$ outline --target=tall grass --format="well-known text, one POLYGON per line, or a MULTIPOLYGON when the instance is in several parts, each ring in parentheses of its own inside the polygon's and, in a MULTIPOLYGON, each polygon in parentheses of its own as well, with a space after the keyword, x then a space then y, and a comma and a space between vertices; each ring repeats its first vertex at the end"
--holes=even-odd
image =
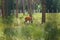
POLYGON ((47 24, 46 22, 45 33, 45 40, 58 40, 58 32, 57 23, 57 19, 56 21, 57 17, 57 14, 49 14, 48 17, 49 18, 47 24))
MULTIPOLYGON (((11 21, 6 24, 2 27, 4 27, 3 34, 1 28, 0 30, 0 39, 3 40, 58 40, 59 37, 60 38, 59 34, 60 36, 60 29, 58 29, 58 22, 57 22, 59 15, 58 17, 56 13, 55 15, 53 14, 54 15, 50 14, 45 15, 48 16, 46 18, 47 20, 45 24, 40 24, 41 22, 41 14, 40 14, 36 13, 38 14, 33 14, 33 23, 31 24, 24 24, 24 17, 29 15, 25 14, 27 15, 24 16, 21 14, 20 13, 18 18, 19 20, 18 22, 14 19, 16 17, 12 18, 11 17, 11 21), (17 23, 20 21, 19 25, 18 27, 17 23), (15 23, 12 23, 12 22, 13 19, 13 22, 17 22, 15 23), (11 24, 7 25, 9 23, 11 23, 13 24, 11 24), (5 25, 6 25, 8 27, 5 27, 5 25), (14 26, 11 25, 14 24, 14 26), (11 27, 10 28, 10 26, 11 26, 11 27), (16 27, 16 28, 15 29, 15 27, 16 27)), ((2 28, 1 23, 0 24, 0 25, 2 28)), ((10 20, 9 18, 8 21, 10 20)), ((1 22, 2 20, 0 21, 1 22)), ((59 39, 59 40, 60 40, 60 39, 59 39)))

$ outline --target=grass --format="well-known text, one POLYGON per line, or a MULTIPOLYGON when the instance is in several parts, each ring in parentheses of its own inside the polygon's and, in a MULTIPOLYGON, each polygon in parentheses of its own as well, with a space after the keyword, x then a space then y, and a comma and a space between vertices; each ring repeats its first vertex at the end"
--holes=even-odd
MULTIPOLYGON (((32 39, 32 40, 41 40, 41 39, 44 39, 44 36, 43 36, 44 35, 44 28, 46 28, 44 27, 45 26, 45 24, 41 24, 42 14, 41 13, 35 13, 33 14, 33 24, 26 24, 24 23, 24 18, 29 15, 28 14, 24 15, 21 13, 18 15, 18 18, 14 18, 13 20, 15 21, 13 22, 12 26, 14 28, 15 31, 14 32, 16 33, 16 36, 14 36, 16 39, 19 39, 19 40, 31 40, 32 39)), ((3 35, 3 30, 4 30, 3 23, 2 23, 2 18, 0 17, 0 38, 2 35, 5 36, 3 35)), ((60 29, 60 13, 57 14, 57 26, 60 29)), ((48 22, 50 20, 51 23, 52 19, 48 18, 51 17, 52 18, 52 15, 51 14, 46 14, 46 22, 48 22), (50 15, 50 16, 49 15, 50 15), (48 16, 49 16, 49 17, 48 16)), ((13 37, 12 38, 13 38, 13 37)))

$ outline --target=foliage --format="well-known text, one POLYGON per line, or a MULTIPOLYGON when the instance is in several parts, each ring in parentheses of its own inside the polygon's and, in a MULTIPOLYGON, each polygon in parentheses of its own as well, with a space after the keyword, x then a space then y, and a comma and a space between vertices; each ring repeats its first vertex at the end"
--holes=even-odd
POLYGON ((45 29, 45 40, 58 40, 58 31, 57 24, 57 20, 56 20, 57 18, 57 14, 51 14, 47 17, 49 17, 49 21, 46 23, 45 27, 44 31, 45 29))
MULTIPOLYGON (((28 16, 28 15, 22 16, 22 14, 19 15, 19 18, 20 20, 19 21, 22 21, 22 22, 20 22, 19 26, 15 26, 12 29, 11 26, 8 25, 8 27, 5 28, 5 25, 3 27, 4 28, 4 31, 2 30, 2 32, 6 31, 4 35, 3 34, 1 34, 1 28, 2 27, 0 23, 0 39, 5 40, 5 37, 7 40, 13 40, 12 38, 15 37, 17 38, 17 40, 44 40, 45 39, 45 40, 48 40, 49 39, 50 40, 51 39, 52 40, 53 39, 54 40, 56 38, 56 40, 58 40, 57 38, 59 38, 59 40, 60 40, 60 29, 57 29, 60 28, 60 25, 58 25, 56 23, 59 23, 60 24, 59 22, 60 22, 60 17, 59 17, 60 16, 60 14, 57 15, 57 14, 53 14, 53 13, 49 14, 47 13, 48 15, 46 15, 48 17, 46 18, 47 21, 46 21, 47 23, 46 24, 40 24, 41 21, 41 14, 38 13, 33 14, 33 17, 34 19, 33 19, 34 21, 33 21, 33 24, 25 24, 23 22, 24 21, 24 18, 25 16, 28 16), (2 36, 1 35, 3 35, 4 37, 3 37, 4 39, 2 39, 2 36), (20 17, 24 17, 20 19, 20 17), (53 19, 55 19, 53 20, 53 19), (57 21, 59 21, 57 22, 57 21), (57 27, 59 27, 57 28, 57 27), (9 35, 11 35, 9 36, 9 35), (58 37, 56 38, 56 37, 58 37), (58 18, 59 18, 59 19, 58 18), (6 30, 7 30, 7 31, 6 30)), ((16 22, 15 20, 12 20, 16 22)), ((16 40, 15 38, 13 39, 16 40)), ((0 19, 1 19, 1 16, 0 19)), ((7 24, 6 24, 7 27, 7 24)), ((1 22, 0 22, 1 23, 1 22)))
POLYGON ((58 32, 57 27, 56 24, 54 27, 53 24, 48 22, 46 25, 45 30, 45 40, 58 40, 57 37, 57 30, 58 32))
POLYGON ((53 13, 56 13, 58 8, 57 6, 59 6, 58 3, 59 0, 46 0, 46 10, 48 13, 48 9, 51 14, 53 10, 53 13))
POLYGON ((15 35, 14 30, 13 28, 7 28, 9 27, 5 28, 4 33, 5 34, 9 36, 11 36, 15 35))
POLYGON ((28 26, 24 27, 22 29, 22 36, 25 36, 28 40, 29 36, 31 39, 31 34, 32 28, 28 26))
POLYGON ((24 36, 28 39, 41 40, 41 39, 43 36, 43 30, 42 26, 37 26, 37 24, 30 24, 24 27, 22 27, 22 31, 20 32, 22 32, 22 36, 24 36))
POLYGON ((0 9, 1 7, 1 0, 0 1, 0 9))

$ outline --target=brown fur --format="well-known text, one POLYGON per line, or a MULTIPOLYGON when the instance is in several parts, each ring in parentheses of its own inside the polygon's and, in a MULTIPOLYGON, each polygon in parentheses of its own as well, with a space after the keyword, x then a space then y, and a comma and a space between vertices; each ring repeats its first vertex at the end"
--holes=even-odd
POLYGON ((25 22, 29 21, 30 22, 32 23, 32 17, 28 16, 26 17, 25 18, 25 22))

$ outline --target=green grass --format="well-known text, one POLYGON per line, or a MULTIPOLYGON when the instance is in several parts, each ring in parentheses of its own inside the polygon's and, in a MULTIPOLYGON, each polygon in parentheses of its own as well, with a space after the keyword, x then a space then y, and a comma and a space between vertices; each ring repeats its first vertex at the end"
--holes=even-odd
MULTIPOLYGON (((24 22, 24 18, 29 15, 27 14, 24 15, 21 13, 21 14, 19 14, 18 18, 13 18, 14 21, 12 25, 13 28, 14 28, 15 32, 17 35, 15 37, 20 40, 29 40, 29 37, 30 39, 39 40, 43 39, 44 36, 43 36, 44 35, 44 28, 45 28, 45 24, 41 24, 42 14, 41 13, 35 13, 33 14, 33 23, 32 24, 26 24, 24 22), (33 37, 31 38, 31 37, 33 37)), ((0 38, 2 34, 4 36, 3 33, 4 26, 2 22, 2 18, 0 17, 0 38)), ((46 22, 50 21, 51 22, 52 21, 52 17, 53 15, 50 14, 46 14, 46 22), (51 17, 49 18, 49 17, 51 17), (50 16, 49 15, 50 15, 50 16), (48 17, 49 16, 49 17, 48 17), (50 18, 51 18, 51 19, 50 18)), ((57 14, 57 26, 60 29, 60 13, 57 14)))

